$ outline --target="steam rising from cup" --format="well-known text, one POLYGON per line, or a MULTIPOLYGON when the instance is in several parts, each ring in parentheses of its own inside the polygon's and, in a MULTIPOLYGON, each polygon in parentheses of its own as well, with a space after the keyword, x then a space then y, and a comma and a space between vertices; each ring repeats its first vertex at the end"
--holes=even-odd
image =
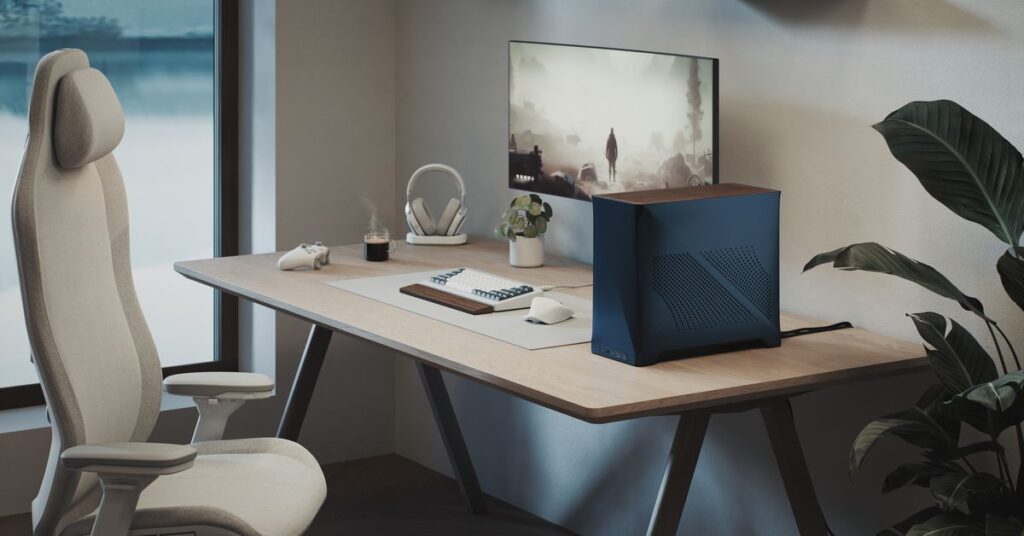
POLYGON ((378 208, 369 198, 364 198, 361 200, 370 214, 370 217, 368 225, 368 234, 387 233, 387 229, 381 226, 378 208))

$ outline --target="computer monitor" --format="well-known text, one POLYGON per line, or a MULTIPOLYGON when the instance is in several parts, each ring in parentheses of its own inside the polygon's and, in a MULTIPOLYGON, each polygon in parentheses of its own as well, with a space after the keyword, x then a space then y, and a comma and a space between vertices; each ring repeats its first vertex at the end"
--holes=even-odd
POLYGON ((509 42, 508 179, 510 188, 587 200, 596 194, 702 185, 718 182, 718 59, 697 56, 518 41, 509 42))

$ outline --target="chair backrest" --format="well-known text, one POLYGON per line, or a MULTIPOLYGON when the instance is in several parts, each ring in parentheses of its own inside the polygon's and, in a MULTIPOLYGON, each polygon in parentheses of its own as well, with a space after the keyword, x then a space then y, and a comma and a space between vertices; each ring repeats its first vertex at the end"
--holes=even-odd
POLYGON ((114 91, 102 73, 90 67, 85 52, 67 48, 43 56, 36 69, 29 113, 29 136, 13 199, 12 218, 25 317, 34 360, 51 417, 53 435, 49 459, 41 488, 32 506, 34 535, 59 534, 63 526, 96 508, 100 496, 95 476, 73 473, 61 468, 58 456, 66 448, 85 443, 147 440, 159 413, 161 372, 158 356, 136 296, 130 266, 127 202, 122 177, 111 151, 120 143, 124 127, 123 113, 114 91))

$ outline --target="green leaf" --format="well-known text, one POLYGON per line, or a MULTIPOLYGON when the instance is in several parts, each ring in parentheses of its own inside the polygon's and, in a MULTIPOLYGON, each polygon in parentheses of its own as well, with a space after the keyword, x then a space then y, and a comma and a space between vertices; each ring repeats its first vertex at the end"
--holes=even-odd
POLYGON ((986 536, 1020 536, 1024 535, 1024 523, 1017 519, 1009 518, 1005 518, 989 515, 986 520, 986 536))
POLYGON ((543 209, 541 204, 534 202, 529 205, 528 210, 529 214, 536 217, 543 213, 543 209))
POLYGON ((914 173, 928 193, 959 216, 984 226, 1005 243, 1016 247, 1024 227, 1024 158, 1019 151, 987 123, 952 101, 940 100, 929 102, 912 102, 895 111, 874 127, 885 139, 893 155, 914 173))
POLYGON ((523 236, 527 238, 536 238, 538 235, 538 230, 536 226, 532 225, 527 226, 523 232, 523 236))
POLYGON ((930 487, 933 497, 937 502, 939 507, 945 511, 953 511, 966 506, 970 495, 989 491, 995 489, 1004 484, 1002 480, 992 475, 985 473, 956 473, 937 476, 930 481, 930 487))
POLYGON ((1014 403, 1010 408, 1004 410, 996 419, 996 432, 1000 433, 1007 428, 1020 424, 1024 421, 1024 397, 1018 397, 1014 403))
POLYGON ((948 463, 925 462, 903 463, 885 477, 882 493, 886 494, 909 485, 928 487, 930 479, 936 476, 963 471, 958 466, 948 463))
POLYGON ((938 507, 933 505, 926 508, 915 513, 903 520, 880 532, 877 536, 903 536, 908 531, 910 527, 928 520, 942 513, 938 507))
MULTIPOLYGON (((1009 297, 1022 309, 1024 309, 1024 261, 1013 255, 1008 250, 1000 258, 997 263, 997 269, 1004 289, 1009 297)), ((1024 255, 1024 248, 1017 248, 1018 255, 1024 255)))
POLYGON ((553 210, 549 203, 545 202, 544 201, 543 206, 545 218, 549 220, 552 218, 553 214, 553 210))
POLYGON ((926 349, 929 364, 944 387, 951 393, 960 393, 978 384, 990 381, 998 377, 998 372, 992 359, 968 331, 955 321, 951 321, 951 327, 947 336, 946 331, 946 319, 937 313, 926 312, 909 315, 914 322, 919 333, 934 350, 926 349))
POLYGON ((861 431, 855 439, 850 454, 849 472, 852 477, 866 456, 882 437, 892 434, 920 448, 950 451, 956 449, 956 438, 952 436, 933 418, 920 408, 913 408, 905 411, 878 419, 869 423, 861 431))
MULTIPOLYGON (((1005 449, 997 441, 988 440, 986 441, 981 441, 950 451, 943 452, 939 451, 929 451, 924 454, 933 462, 940 463, 945 463, 953 461, 969 455, 987 451, 996 452, 1001 452, 1005 449)), ((958 471, 963 472, 958 466, 952 466, 958 471)))
MULTIPOLYGON (((940 385, 932 385, 927 388, 916 404, 916 408, 923 412, 924 416, 930 419, 949 437, 949 441, 954 449, 959 444, 961 429, 961 422, 953 418, 946 414, 944 404, 948 395, 944 387, 940 385)), ((950 449, 944 449, 945 452, 950 449)))
POLYGON ((992 411, 1002 412, 1012 407, 1024 387, 1024 371, 1015 371, 987 383, 975 387, 961 394, 968 399, 981 404, 992 411))
POLYGON ((547 221, 543 218, 539 218, 535 221, 535 225, 538 234, 542 234, 546 233, 547 227, 547 221))
MULTIPOLYGON (((968 400, 960 395, 955 395, 943 403, 940 409, 939 413, 945 417, 969 424, 970 426, 987 435, 990 431, 989 411, 978 403, 968 400)), ((1001 424, 996 424, 1000 430, 1006 428, 1001 424)), ((997 423, 1001 423, 1005 419, 997 419, 997 423)))
POLYGON ((535 194, 530 193, 528 197, 532 203, 536 203, 538 204, 542 203, 542 200, 540 196, 536 194, 535 194))
POLYGON ((933 517, 928 520, 913 526, 907 531, 906 536, 984 536, 984 530, 979 522, 975 521, 960 513, 943 513, 933 517))
POLYGON ((509 241, 514 242, 516 241, 516 236, 517 236, 514 230, 510 229, 509 229, 506 235, 509 241))
POLYGON ((917 284, 939 295, 958 302, 963 308, 985 318, 984 309, 980 301, 963 293, 944 276, 930 266, 910 258, 900 253, 873 242, 854 244, 815 256, 804 266, 804 272, 820 265, 831 262, 835 268, 846 270, 860 270, 893 275, 917 284))
POLYGON ((986 409, 998 413, 1006 413, 1015 408, 1017 402, 1024 387, 1024 371, 1015 371, 987 382, 976 385, 955 396, 954 398, 976 403, 986 409))
POLYGON ((518 209, 526 209, 530 206, 531 202, 530 196, 526 195, 527 196, 521 196, 516 198, 513 202, 512 207, 518 209))

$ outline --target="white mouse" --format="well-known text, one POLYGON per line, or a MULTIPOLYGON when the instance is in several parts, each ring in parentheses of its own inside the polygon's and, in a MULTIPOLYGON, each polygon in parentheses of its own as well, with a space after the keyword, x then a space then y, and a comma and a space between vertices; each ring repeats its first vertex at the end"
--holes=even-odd
POLYGON ((544 297, 537 297, 532 300, 530 309, 527 315, 522 318, 528 322, 539 324, 556 324, 567 320, 573 316, 574 311, 556 300, 544 297))

